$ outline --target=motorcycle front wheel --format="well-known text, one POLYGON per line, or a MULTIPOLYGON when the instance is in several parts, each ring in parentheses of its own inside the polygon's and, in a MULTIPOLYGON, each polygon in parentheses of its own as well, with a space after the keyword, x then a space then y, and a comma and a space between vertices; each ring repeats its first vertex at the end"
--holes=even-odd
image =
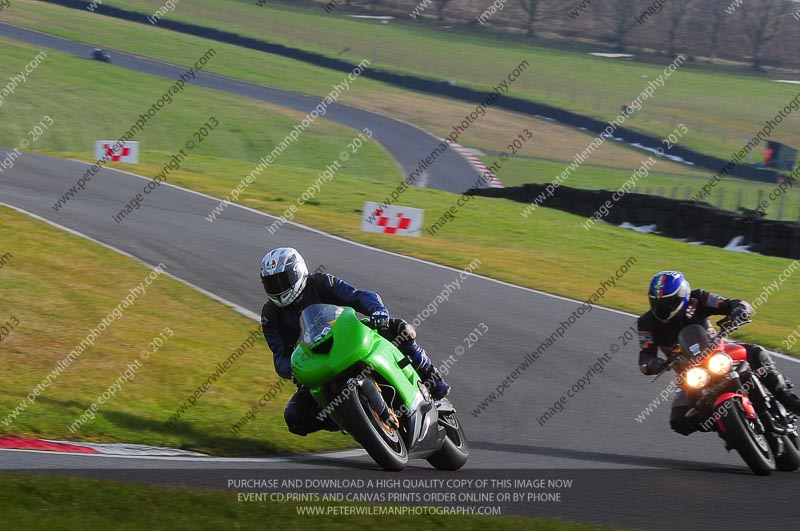
MULTIPOLYGON (((383 422, 378 413, 373 408, 361 389, 357 387, 356 392, 350 393, 346 399, 339 407, 339 412, 343 419, 347 431, 360 443, 375 462, 385 470, 394 471, 399 471, 405 468, 408 462, 408 452, 399 430, 383 422)), ((371 381, 364 385, 375 385, 371 381)))
POLYGON ((770 475, 775 468, 775 461, 766 437, 762 434, 757 433, 754 421, 748 418, 739 400, 735 399, 737 403, 726 409, 731 412, 722 419, 725 429, 725 438, 728 442, 740 455, 745 462, 755 474, 764 476, 770 475))
POLYGON ((439 412, 439 425, 445 429, 446 435, 442 448, 437 452, 427 458, 428 462, 437 469, 451 471, 460 469, 466 462, 469 456, 469 445, 462 426, 459 422, 454 412, 439 412))

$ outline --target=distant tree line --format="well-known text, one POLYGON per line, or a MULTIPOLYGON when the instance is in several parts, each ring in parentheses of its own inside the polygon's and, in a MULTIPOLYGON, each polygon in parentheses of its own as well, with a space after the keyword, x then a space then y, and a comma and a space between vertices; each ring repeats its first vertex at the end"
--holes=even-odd
POLYGON ((353 6, 359 6, 375 14, 389 14, 412 21, 430 20, 441 24, 466 25, 489 30, 522 33, 530 37, 576 40, 613 46, 617 51, 641 50, 673 56, 683 54, 693 57, 705 57, 712 61, 727 60, 748 63, 757 68, 767 66, 800 67, 800 3, 784 0, 362 0, 345 2, 353 6))

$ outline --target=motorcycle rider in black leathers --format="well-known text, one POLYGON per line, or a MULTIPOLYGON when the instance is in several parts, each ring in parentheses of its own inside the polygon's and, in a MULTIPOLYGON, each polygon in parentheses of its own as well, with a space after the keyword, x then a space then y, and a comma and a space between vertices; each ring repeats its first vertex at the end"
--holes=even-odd
MULTIPOLYGON (((678 336, 682 329, 691 324, 700 324, 710 329, 709 315, 725 315, 721 327, 731 329, 734 323, 742 324, 748 322, 752 309, 749 303, 738 299, 727 299, 702 289, 691 290, 689 283, 680 271, 663 271, 653 276, 648 293, 651 309, 638 319, 638 331, 640 347, 639 364, 641 372, 647 375, 656 374, 665 366, 666 360, 658 356, 659 347, 667 357, 678 348, 678 336)), ((788 409, 795 414, 800 415, 800 399, 790 391, 791 385, 777 370, 769 351, 756 344, 741 344, 746 349, 748 362, 768 390, 788 409)), ((679 434, 688 435, 699 429, 701 419, 697 416, 685 416, 694 404, 682 389, 678 387, 670 415, 670 427, 679 434)))
MULTIPOLYGON (((309 274, 304 259, 294 248, 281 247, 271 250, 263 257, 261 265, 261 281, 268 298, 262 309, 261 325, 266 340, 273 353, 275 370, 281 378, 292 379, 291 356, 300 335, 299 315, 307 307, 313 304, 328 304, 353 307, 357 312, 370 316, 370 326, 395 345, 409 360, 429 390, 433 399, 442 399, 449 391, 449 387, 433 365, 424 349, 415 342, 416 334, 414 328, 403 320, 391 318, 381 299, 376 293, 357 289, 332 275, 320 273, 309 274)), ((288 402, 284 412, 286 424, 292 433, 303 436, 322 429, 336 431, 340 428, 328 416, 319 421, 318 416, 321 410, 307 387, 299 384, 297 390, 288 402)))

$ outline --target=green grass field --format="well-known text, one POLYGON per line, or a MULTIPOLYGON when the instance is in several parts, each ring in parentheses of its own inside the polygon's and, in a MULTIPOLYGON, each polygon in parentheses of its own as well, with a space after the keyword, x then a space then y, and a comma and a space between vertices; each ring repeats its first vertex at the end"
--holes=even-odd
MULTIPOLYGON (((219 530, 223 529, 258 530, 352 530, 355 522, 366 530, 386 527, 388 516, 366 515, 359 516, 331 515, 319 518, 297 514, 298 503, 260 502, 239 502, 235 492, 169 487, 159 487, 76 478, 0 473, 0 486, 3 492, 0 503, 4 524, 9 528, 30 531, 112 529, 123 531, 180 530, 219 530)), ((432 529, 469 531, 496 530, 521 531, 612 531, 621 529, 569 523, 560 520, 506 516, 415 516, 391 516, 391 527, 400 531, 416 531, 432 529)))
MULTIPOLYGON (((0 132, 0 145, 15 146, 43 116, 48 114, 55 124, 30 146, 33 150, 58 151, 91 151, 95 139, 118 139, 174 82, 166 78, 142 77, 138 73, 82 58, 50 51, 42 64, 4 101, 3 112, 14 116, 13 120, 6 120, 0 132), (63 87, 58 98, 51 97, 53 85, 63 87)), ((275 106, 214 91, 188 86, 143 127, 134 140, 141 142, 142 160, 162 165, 189 140, 193 140, 193 133, 213 116, 220 123, 192 153, 190 158, 212 156, 254 162, 271 151, 304 115, 275 106)), ((299 140, 283 152, 275 164, 275 172, 301 170, 312 173, 330 163, 358 132, 320 118, 300 136, 299 140)), ((348 163, 343 172, 386 181, 398 171, 395 162, 377 144, 369 143, 348 163)), ((1 39, 5 59, 0 67, 0 80, 9 77, 38 52, 34 47, 1 39)), ((218 50, 211 61, 228 62, 225 50, 218 50)))
MULTIPOLYGON (((92 43, 184 65, 193 64, 210 46, 219 52, 206 67, 208 71, 284 89, 320 96, 327 95, 333 84, 341 82, 344 74, 271 55, 172 32, 39 2, 21 1, 5 17, 8 22, 78 40, 86 40, 86 24, 92 24, 92 43)), ((475 107, 460 102, 404 91, 362 77, 352 84, 351 89, 342 96, 341 101, 417 123, 442 136, 449 134, 451 126, 460 122, 475 107)), ((505 149, 507 141, 513 140, 512 132, 533 126, 537 141, 524 146, 523 153, 553 156, 566 161, 592 140, 590 136, 570 128, 512 113, 493 109, 492 113, 481 119, 480 127, 471 127, 460 140, 466 144, 491 149, 505 149)), ((638 166, 641 156, 636 150, 610 144, 594 158, 598 163, 625 168, 638 166)), ((22 68, 29 58, 20 56, 15 63, 10 60, 8 64, 9 73, 22 68)), ((688 169, 681 165, 670 165, 669 172, 682 175, 688 169)))
MULTIPOLYGON (((427 24, 412 24, 410 20, 394 20, 387 24, 372 20, 360 20, 345 16, 344 10, 328 14, 319 6, 291 7, 285 4, 268 3, 261 8, 249 0, 197 0, 179 6, 165 17, 205 25, 212 19, 214 27, 358 62, 365 57, 376 67, 455 81, 459 84, 485 88, 505 78, 508 72, 525 58, 536 68, 515 83, 511 94, 608 120, 617 116, 621 105, 634 99, 647 81, 655 79, 670 61, 664 58, 662 66, 649 62, 623 61, 592 57, 587 54, 592 48, 563 49, 527 43, 520 39, 433 27, 427 24), (581 83, 573 81, 579 71, 581 83)), ((685 64, 626 126, 664 138, 682 121, 692 132, 681 142, 686 146, 727 159, 733 151, 738 150, 798 92, 796 86, 774 83, 767 77, 743 68, 739 70, 685 64)), ((108 0, 108 4, 151 14, 163 4, 162 0, 108 0)), ((800 129, 795 122, 785 123, 775 138, 795 146, 800 146, 800 129)))

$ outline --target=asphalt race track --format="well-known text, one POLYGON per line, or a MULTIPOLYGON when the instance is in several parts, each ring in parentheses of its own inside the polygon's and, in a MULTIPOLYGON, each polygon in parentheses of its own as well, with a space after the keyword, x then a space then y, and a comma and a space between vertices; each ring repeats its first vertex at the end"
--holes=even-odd
MULTIPOLYGON (((471 439, 473 452, 463 477, 484 477, 487 473, 540 475, 550 470, 588 488, 580 502, 516 507, 525 514, 554 514, 585 521, 658 529, 682 528, 700 529, 719 521, 703 507, 718 507, 720 491, 731 488, 758 491, 757 510, 752 512, 746 503, 725 508, 732 529, 752 529, 763 514, 781 514, 788 529, 793 527, 798 475, 774 473, 769 479, 752 476, 736 455, 728 455, 715 435, 678 436, 668 431, 666 404, 641 424, 634 418, 666 385, 666 380, 653 384, 637 372, 635 345, 623 346, 588 387, 569 401, 566 410, 540 426, 536 419, 605 353, 634 321, 630 315, 597 308, 579 320, 485 412, 476 418, 471 412, 521 362, 522 358, 556 329, 577 307, 578 303, 472 275, 418 328, 423 343, 437 360, 447 357, 481 321, 489 331, 451 367, 452 396, 471 439), (675 511, 687 489, 691 492, 693 512, 675 511)), ((303 253, 312 268, 320 264, 352 283, 380 291, 393 314, 412 320, 445 288, 459 277, 459 271, 372 249, 290 223, 271 237, 265 229, 275 218, 240 207, 230 207, 213 224, 204 219, 219 200, 166 185, 150 195, 140 210, 118 225, 110 217, 145 184, 144 178, 106 168, 58 214, 50 207, 88 165, 26 153, 0 180, 0 200, 125 251, 152 265, 164 262, 168 272, 256 313, 263 299, 257 279, 257 266, 265 248, 291 243, 303 253)), ((341 468, 366 474, 372 465, 368 458, 343 455, 285 460, 138 459, 121 458, 0 451, 0 468, 88 469, 81 473, 104 477, 134 477, 149 468, 191 468, 193 473, 165 474, 154 471, 152 479, 224 486, 223 479, 198 472, 216 468, 223 471, 241 467, 251 470, 341 468), (116 468, 118 476, 101 470, 116 468)), ((780 365, 789 378, 800 380, 800 365, 782 359, 780 365)), ((419 468, 402 474, 434 477, 426 463, 420 461, 419 468)))
MULTIPOLYGON (((373 139, 381 144, 401 166, 405 176, 418 167, 420 160, 429 155, 440 142, 438 138, 415 126, 383 115, 340 104, 334 103, 329 106, 325 118, 359 130, 368 127, 374 134, 373 139)), ((205 72, 199 72, 189 83, 198 86, 227 92, 308 113, 321 102, 323 98, 285 91, 205 72)), ((455 192, 463 192, 477 184, 479 188, 487 186, 480 180, 480 174, 455 150, 449 149, 441 154, 436 163, 426 170, 416 184, 431 188, 455 192)), ((39 46, 77 55, 88 59, 95 46, 66 39, 51 35, 6 24, 0 22, 0 36, 22 41, 39 46)), ((110 68, 119 67, 176 80, 187 68, 117 51, 110 50, 113 63, 110 68)))
MULTIPOLYGON (((574 480, 558 503, 516 503, 508 511, 533 516, 553 516, 590 523, 653 529, 796 529, 800 474, 776 473, 764 479, 751 474, 737 455, 728 455, 714 434, 681 437, 667 427, 668 405, 663 403, 644 423, 635 418, 667 385, 666 378, 652 384, 638 372, 636 342, 620 345, 619 337, 634 323, 634 316, 597 307, 582 317, 480 416, 471 413, 533 350, 579 307, 579 303, 476 276, 492 273, 479 266, 419 328, 420 341, 437 361, 456 353, 448 380, 453 386, 452 397, 471 440, 472 454, 466 468, 456 474, 438 473, 421 461, 397 476, 378 471, 362 452, 269 459, 158 458, 55 454, 25 451, 0 451, 0 468, 221 488, 232 478, 294 476, 448 479, 559 478, 574 480), (566 409, 541 426, 537 419, 605 353, 612 352, 603 372, 567 403, 566 409), (489 331, 460 356, 455 350, 481 322, 489 331)), ((257 277, 260 258, 267 248, 290 244, 300 250, 313 270, 318 264, 354 284, 380 292, 393 315, 412 320, 448 285, 459 279, 460 271, 362 246, 290 222, 271 237, 265 227, 277 218, 231 205, 211 224, 205 218, 220 200, 165 184, 150 195, 141 208, 119 225, 110 219, 146 184, 145 178, 105 168, 58 213, 50 207, 89 165, 27 153, 0 176, 0 204, 11 205, 126 252, 151 265, 164 263, 169 273, 255 313, 264 301, 257 277)), ((204 75, 201 84, 223 83, 246 94, 306 110, 315 99, 204 75)), ((115 63, 145 71, 174 76, 170 66, 114 53, 115 63)), ((430 179, 442 185, 461 171, 462 159, 441 159, 430 179)), ((407 136, 391 151, 404 167, 425 150, 407 136)), ((336 114, 359 128, 378 115, 339 106, 336 114)), ((780 359, 779 366, 789 378, 800 382, 800 363, 780 359)), ((394 135, 386 125, 377 136, 388 148, 394 135)), ((79 54, 87 50, 74 44, 58 39, 58 46, 79 54)), ((0 25, 0 34, 10 35, 9 26, 0 25)), ((587 286, 585 298, 600 286, 587 286)), ((265 349, 264 364, 272 363, 265 349)))

